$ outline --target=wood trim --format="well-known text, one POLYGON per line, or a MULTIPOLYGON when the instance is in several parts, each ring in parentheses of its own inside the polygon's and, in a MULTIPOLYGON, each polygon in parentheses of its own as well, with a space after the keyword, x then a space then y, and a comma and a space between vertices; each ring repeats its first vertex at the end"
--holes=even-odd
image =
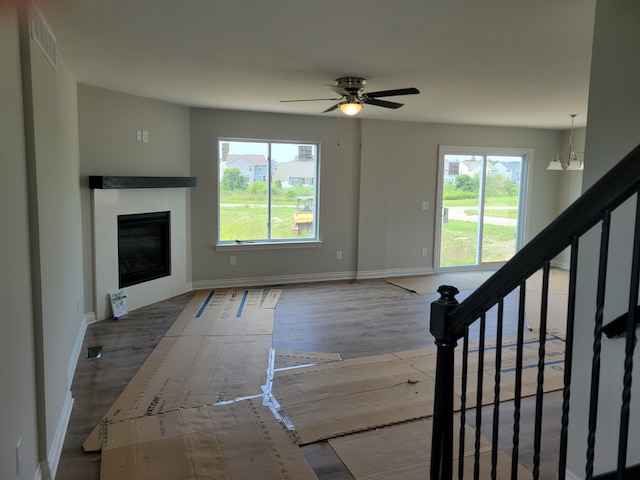
POLYGON ((197 182, 195 177, 158 177, 136 176, 89 176, 89 187, 92 189, 121 189, 144 188, 189 188, 196 187, 197 182))

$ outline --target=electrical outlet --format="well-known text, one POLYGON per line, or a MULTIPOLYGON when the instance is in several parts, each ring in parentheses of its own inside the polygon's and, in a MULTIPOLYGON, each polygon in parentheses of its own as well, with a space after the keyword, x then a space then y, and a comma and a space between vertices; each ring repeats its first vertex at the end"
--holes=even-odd
POLYGON ((148 143, 149 140, 148 131, 144 130, 142 132, 142 140, 144 143, 148 143))
POLYGON ((427 256, 427 248, 422 248, 421 252, 421 256, 427 256))
POLYGON ((229 258, 229 265, 232 266, 236 265, 236 257, 235 255, 231 255, 229 258))
POLYGON ((421 209, 424 210, 428 210, 429 208, 429 202, 427 201, 423 201, 421 204, 421 209))
POLYGON ((338 250, 335 254, 336 260, 341 260, 342 258, 342 251, 338 250))

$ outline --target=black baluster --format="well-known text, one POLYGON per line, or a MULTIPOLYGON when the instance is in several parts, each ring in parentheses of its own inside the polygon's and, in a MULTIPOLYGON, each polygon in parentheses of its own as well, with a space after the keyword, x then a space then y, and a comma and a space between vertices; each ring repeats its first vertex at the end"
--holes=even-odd
POLYGON ((491 470, 491 476, 492 480, 496 480, 497 476, 497 464, 499 432, 499 420, 501 381, 502 340, 503 334, 504 299, 500 297, 498 307, 498 317, 496 331, 496 354, 495 365, 494 388, 493 428, 492 437, 491 470))
POLYGON ((606 275, 608 251, 611 213, 610 210, 606 210, 603 218, 600 248, 595 320, 592 367, 588 426, 586 480, 591 480, 593 476, 597 419, 600 370, 601 356, 601 348, 603 316, 606 288, 606 275))
POLYGON ((565 345, 564 381, 561 428, 561 437, 559 459, 558 480, 565 480, 566 476, 567 450, 568 444, 568 433, 570 402, 570 388, 572 372, 572 360, 575 318, 575 307, 577 275, 578 248, 579 244, 578 237, 574 237, 571 246, 571 253, 569 277, 569 285, 567 315, 567 321, 565 345))
POLYGON ((453 286, 443 285, 437 290, 441 297, 431 304, 430 331, 435 338, 437 347, 436 380, 435 388, 430 475, 432 480, 451 480, 452 476, 453 452, 453 405, 454 353, 457 339, 452 337, 447 317, 448 313, 458 305, 455 295, 460 292, 453 286))
POLYGON ((521 406, 522 376, 525 318, 526 279, 520 283, 520 290, 517 339, 516 362, 514 396, 514 410, 513 439, 512 452, 511 479, 517 479, 519 456, 519 436, 520 428, 521 406))

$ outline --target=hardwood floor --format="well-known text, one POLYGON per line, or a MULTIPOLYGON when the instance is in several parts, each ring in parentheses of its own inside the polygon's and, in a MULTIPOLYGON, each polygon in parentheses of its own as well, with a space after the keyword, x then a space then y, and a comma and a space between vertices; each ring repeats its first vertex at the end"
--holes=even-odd
POLYGON ((108 320, 93 324, 88 327, 72 385, 72 392, 74 403, 59 465, 55 480, 98 480, 100 476, 100 453, 84 453, 81 445, 142 364, 192 297, 194 293, 188 293, 156 304, 133 311, 116 321, 108 320), (88 358, 88 348, 94 346, 102 346, 102 354, 100 358, 88 358))
MULTIPOLYGON (((431 303, 439 294, 416 294, 381 280, 367 280, 288 285, 277 287, 283 289, 275 314, 273 337, 273 348, 296 350, 339 353, 345 359, 420 348, 433 345, 433 338, 429 332, 429 312, 431 303)), ((72 387, 72 393, 75 401, 57 473, 56 480, 99 480, 100 454, 85 454, 82 449, 82 443, 193 296, 192 292, 131 312, 117 321, 108 320, 88 326, 72 387), (103 346, 101 358, 88 358, 88 348, 97 345, 103 346)), ((304 453, 320 480, 352 480, 352 476, 326 441, 302 447, 304 453)))

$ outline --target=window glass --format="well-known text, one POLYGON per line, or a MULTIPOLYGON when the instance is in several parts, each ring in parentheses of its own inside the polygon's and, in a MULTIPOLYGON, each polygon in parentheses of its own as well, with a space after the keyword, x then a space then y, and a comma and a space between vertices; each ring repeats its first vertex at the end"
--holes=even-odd
POLYGON ((220 244, 268 242, 312 241, 318 239, 318 207, 317 203, 318 145, 314 143, 279 142, 229 139, 220 139, 219 144, 219 231, 218 240, 220 244))

